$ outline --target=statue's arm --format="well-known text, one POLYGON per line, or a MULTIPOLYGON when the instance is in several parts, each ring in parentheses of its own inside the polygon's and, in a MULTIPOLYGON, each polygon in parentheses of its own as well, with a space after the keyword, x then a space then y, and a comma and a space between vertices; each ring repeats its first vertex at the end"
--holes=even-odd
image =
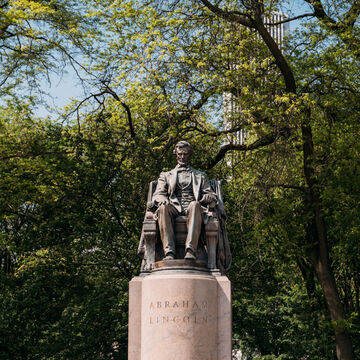
POLYGON ((157 182, 157 186, 155 191, 152 197, 152 202, 157 206, 163 203, 167 203, 169 202, 168 189, 168 184, 167 179, 165 173, 161 173, 159 178, 157 182))
POLYGON ((202 180, 201 193, 201 198, 200 202, 206 203, 207 204, 211 204, 212 202, 217 203, 217 197, 216 193, 212 190, 210 183, 206 175, 207 174, 203 174, 202 180))

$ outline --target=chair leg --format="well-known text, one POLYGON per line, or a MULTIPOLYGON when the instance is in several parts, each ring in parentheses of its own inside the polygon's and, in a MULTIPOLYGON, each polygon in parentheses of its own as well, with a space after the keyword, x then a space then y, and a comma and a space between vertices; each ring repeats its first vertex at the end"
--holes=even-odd
POLYGON ((143 229, 145 245, 145 256, 146 262, 145 271, 149 271, 153 269, 155 262, 155 248, 157 237, 157 226, 156 221, 150 220, 145 220, 143 224, 143 229))
POLYGON ((218 240, 218 232, 219 224, 217 220, 213 220, 208 222, 205 227, 205 232, 207 245, 208 259, 208 268, 211 269, 215 269, 217 268, 216 263, 216 252, 218 240))

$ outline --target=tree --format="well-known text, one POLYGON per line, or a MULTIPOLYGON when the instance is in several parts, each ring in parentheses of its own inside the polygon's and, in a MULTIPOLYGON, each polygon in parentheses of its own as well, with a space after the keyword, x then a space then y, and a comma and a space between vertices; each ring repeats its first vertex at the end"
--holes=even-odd
MULTIPOLYGON (((225 1, 214 3, 208 1, 146 2, 121 1, 113 4, 100 0, 93 2, 89 16, 97 17, 101 46, 88 69, 97 90, 69 106, 63 124, 36 119, 24 104, 4 107, 2 125, 6 136, 2 138, 2 187, 6 195, 1 200, 2 249, 6 249, 6 286, 3 290, 2 304, 12 309, 2 322, 3 332, 12 345, 20 330, 23 340, 21 353, 48 358, 78 358, 96 353, 97 358, 125 356, 116 349, 126 344, 126 283, 137 270, 135 255, 145 202, 147 184, 163 169, 172 165, 172 146, 180 139, 188 139, 195 147, 194 167, 208 169, 209 177, 223 178, 230 239, 234 254, 233 270, 229 274, 234 285, 234 333, 239 347, 251 357, 276 358, 333 358, 331 347, 334 336, 338 359, 351 359, 358 343, 359 325, 359 276, 357 240, 359 224, 357 186, 359 145, 358 107, 357 2, 331 2, 326 7, 319 1, 310 1, 311 12, 292 16, 285 21, 302 20, 304 25, 288 36, 286 43, 279 46, 269 33, 271 14, 285 6, 283 2, 225 1), (222 107, 224 93, 231 94, 235 107, 242 110, 233 114, 230 126, 223 127, 222 107), (104 331, 97 315, 103 302, 106 306, 108 332, 104 331), (236 143, 232 136, 245 127, 249 136, 245 144, 236 143), (24 293, 30 293, 33 304, 24 302, 24 293), (64 346, 71 340, 73 353, 64 346), (15 319, 16 330, 7 332, 15 319), (117 290, 122 296, 118 309, 117 290), (45 281, 46 295, 40 296, 45 281), (86 337, 96 346, 87 346, 86 337), (18 309, 27 310, 19 317, 18 309), (28 324, 39 318, 34 327, 28 324), (66 284, 60 289, 53 284, 66 284), (114 292, 106 288, 114 284, 114 292), (119 328, 114 325, 120 317, 119 328), (97 108, 86 105, 95 103, 97 108)), ((8 346, 4 354, 14 354, 8 346)))
MULTIPOLYGON (((309 244, 313 244, 309 256, 314 270, 322 288, 332 321, 340 324, 345 318, 345 313, 339 295, 334 276, 330 265, 327 232, 322 207, 321 192, 318 179, 315 172, 315 161, 316 151, 314 147, 313 131, 310 118, 312 107, 305 105, 302 111, 301 133, 303 142, 303 170, 309 195, 309 205, 312 209, 312 215, 308 222, 307 233, 309 244)), ((284 93, 291 95, 288 101, 293 102, 293 97, 297 97, 299 92, 296 84, 294 70, 266 28, 264 21, 265 10, 264 3, 256 1, 245 4, 244 13, 224 10, 206 0, 202 0, 203 4, 216 15, 230 22, 239 24, 256 30, 271 53, 281 74, 285 84, 284 93)), ((321 20, 321 24, 335 32, 357 57, 357 49, 354 45, 354 35, 352 31, 360 10, 359 5, 356 1, 338 22, 330 18, 325 12, 320 1, 308 1, 314 8, 314 15, 321 20)), ((351 341, 347 331, 339 324, 335 329, 335 335, 338 359, 353 359, 353 353, 351 341)))
MULTIPOLYGON (((79 137, 78 129, 33 119, 32 113, 20 105, 2 112, 1 125, 1 152, 4 156, 1 162, 1 187, 4 191, 0 199, 1 215, 1 248, 6 250, 11 259, 12 266, 1 273, 1 331, 0 358, 50 358, 57 359, 90 357, 126 359, 126 354, 118 349, 126 348, 127 288, 137 264, 136 255, 137 237, 141 203, 128 196, 138 192, 130 189, 135 185, 135 178, 127 168, 122 151, 127 152, 127 144, 123 149, 119 143, 125 134, 121 129, 121 118, 117 126, 100 116, 85 123, 84 137, 79 137)), ((138 188, 145 188, 141 183, 137 183, 138 188)), ((137 163, 142 160, 137 154, 137 163)))
MULTIPOLYGON (((278 4, 253 1, 236 4, 226 1, 226 7, 203 0, 202 3, 215 17, 191 3, 178 3, 168 12, 161 3, 146 7, 138 4, 127 13, 132 17, 136 13, 136 19, 127 30, 127 39, 141 41, 140 46, 135 46, 134 57, 128 57, 128 64, 133 64, 143 71, 143 78, 155 86, 160 87, 168 101, 183 105, 187 115, 188 131, 198 132, 206 136, 220 136, 221 132, 207 132, 199 121, 199 113, 206 110, 205 105, 225 91, 229 91, 239 98, 242 110, 252 127, 256 124, 258 135, 251 144, 225 144, 209 166, 213 166, 223 158, 227 152, 236 150, 245 151, 271 145, 281 138, 291 141, 294 147, 300 141, 303 161, 300 172, 300 185, 285 184, 285 187, 302 189, 304 206, 308 215, 305 227, 309 260, 319 282, 334 326, 338 358, 353 359, 352 343, 347 330, 343 325, 345 312, 330 264, 328 230, 324 217, 323 200, 322 173, 318 173, 319 165, 328 169, 329 163, 321 164, 320 156, 326 156, 326 146, 321 140, 325 133, 331 133, 331 129, 321 128, 318 121, 327 123, 338 117, 336 126, 340 126, 345 114, 328 105, 331 95, 337 92, 336 99, 347 98, 346 105, 354 111, 358 111, 354 89, 356 83, 357 53, 355 42, 357 31, 358 3, 354 2, 348 9, 336 3, 329 9, 336 15, 336 21, 327 15, 320 1, 310 2, 314 12, 294 17, 298 19, 315 17, 319 22, 308 22, 311 32, 304 32, 301 38, 295 36, 291 45, 293 52, 301 58, 289 55, 273 39, 264 21, 277 9, 278 4), (258 44, 258 53, 250 52, 235 32, 243 32, 240 27, 249 28, 247 39, 252 39, 251 44, 258 44), (341 58, 346 58, 346 64, 332 62, 334 57, 341 53, 341 58), (140 25, 151 31, 147 40, 139 30, 140 25), (195 104, 197 112, 196 118, 191 117, 193 109, 190 104, 195 104), (303 44, 305 33, 310 35, 310 42, 303 44), (264 78, 268 77, 268 82, 258 78, 261 71, 264 78), (248 88, 253 95, 245 96, 248 88), (318 59, 313 56, 315 52, 320 53, 318 59), (349 74, 344 82, 344 71, 349 74), (249 85, 249 78, 256 81, 249 85), (149 21, 144 17, 152 14, 149 21), (254 58, 258 64, 251 64, 254 58), (252 35, 255 31, 259 38, 252 35), (195 101, 197 92, 199 101, 195 101), (247 56, 245 62, 240 61, 247 56)), ((245 124, 238 123, 229 133, 237 130, 245 124)))
POLYGON ((0 93, 3 97, 23 94, 40 97, 45 93, 42 88, 41 80, 51 81, 51 77, 54 73, 60 76, 70 65, 79 77, 84 78, 87 69, 81 63, 81 56, 90 56, 94 48, 90 39, 96 38, 96 28, 94 24, 95 18, 89 16, 90 9, 86 1, 53 1, 29 0, 2 0, 0 4, 0 54, 2 64, 0 70, 0 93))

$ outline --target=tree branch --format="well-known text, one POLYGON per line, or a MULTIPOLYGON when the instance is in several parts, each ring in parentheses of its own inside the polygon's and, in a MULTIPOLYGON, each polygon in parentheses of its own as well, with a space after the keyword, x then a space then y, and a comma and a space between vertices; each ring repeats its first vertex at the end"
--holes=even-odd
MULTIPOLYGON (((256 29, 260 35, 275 59, 275 61, 284 78, 286 86, 286 91, 289 92, 296 93, 296 82, 292 71, 278 45, 272 37, 268 30, 266 28, 263 22, 261 4, 256 4, 258 5, 254 12, 255 18, 248 17, 231 12, 225 11, 214 5, 207 0, 200 0, 208 9, 220 17, 230 22, 237 23, 247 27, 256 29)), ((315 0, 306 0, 309 1, 317 1, 315 0)))
POLYGON ((311 17, 315 16, 315 13, 307 13, 291 18, 285 19, 285 20, 274 23, 266 23, 263 25, 270 26, 276 26, 293 21, 303 18, 307 17, 311 17))
POLYGON ((0 3, 0 8, 3 9, 8 6, 9 2, 10 1, 4 1, 1 5, 0 3))
POLYGON ((336 24, 336 21, 329 17, 326 13, 320 0, 304 0, 308 3, 313 6, 314 12, 314 14, 317 18, 332 24, 336 24))
POLYGON ((248 145, 244 144, 237 144, 229 143, 221 146, 216 156, 206 164, 205 169, 209 169, 213 168, 216 164, 222 160, 229 151, 245 151, 258 149, 264 147, 273 143, 280 137, 288 138, 289 131, 286 127, 280 131, 275 133, 270 134, 258 139, 252 143, 248 145))
POLYGON ((314 14, 318 19, 323 26, 338 36, 349 49, 359 60, 360 56, 360 46, 359 42, 357 38, 353 33, 353 27, 360 14, 360 0, 355 0, 352 5, 348 12, 344 15, 342 20, 336 21, 327 15, 320 0, 304 0, 308 3, 313 6, 314 10, 314 14))
POLYGON ((219 7, 214 5, 210 2, 207 0, 200 0, 207 8, 215 14, 231 22, 235 22, 240 24, 251 28, 255 28, 254 24, 251 18, 243 14, 241 14, 237 12, 231 12, 220 9, 219 7))
POLYGON ((131 138, 135 138, 136 135, 134 130, 132 118, 131 113, 129 106, 125 103, 124 102, 120 102, 121 104, 124 108, 127 114, 129 127, 130 128, 130 132, 131 138))
POLYGON ((351 27, 352 28, 360 14, 360 0, 355 0, 348 12, 345 15, 342 22, 347 26, 351 27))
POLYGON ((217 137, 221 135, 234 133, 239 131, 243 129, 245 125, 241 125, 227 130, 221 130, 213 131, 209 132, 196 126, 191 126, 187 127, 187 130, 192 130, 197 131, 206 136, 213 137, 217 137))
POLYGON ((191 111, 199 110, 207 101, 212 95, 216 93, 216 89, 214 88, 209 88, 209 89, 201 93, 201 97, 198 102, 191 107, 191 111))
POLYGON ((271 185, 266 185, 266 188, 273 188, 280 187, 285 189, 298 190, 304 192, 308 191, 307 190, 307 188, 303 186, 290 185, 284 184, 275 184, 271 185))
POLYGON ((74 153, 73 149, 72 151, 50 151, 38 152, 20 153, 12 155, 2 156, 0 156, 0 161, 7 160, 14 158, 20 158, 35 157, 44 155, 55 154, 67 154, 74 153))
POLYGON ((274 57, 277 65, 283 76, 285 81, 286 91, 289 92, 296 93, 296 82, 291 68, 284 56, 278 45, 273 38, 269 32, 266 28, 260 16, 258 16, 257 23, 257 29, 260 35, 264 41, 271 53, 274 57))
POLYGON ((135 138, 136 135, 134 130, 131 112, 129 107, 127 104, 120 100, 120 99, 116 92, 109 87, 108 85, 104 84, 106 88, 105 92, 113 96, 113 98, 119 102, 124 108, 127 114, 130 131, 131 138, 135 138))

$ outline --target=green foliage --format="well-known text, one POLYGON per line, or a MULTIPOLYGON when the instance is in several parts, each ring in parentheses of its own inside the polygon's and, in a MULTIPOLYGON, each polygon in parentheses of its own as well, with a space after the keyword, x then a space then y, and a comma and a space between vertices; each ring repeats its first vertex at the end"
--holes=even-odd
MULTIPOLYGON (((7 60, 0 68, 1 94, 20 93, 25 79, 34 86, 40 75, 57 68, 58 60, 77 64, 87 72, 82 81, 97 91, 68 106, 60 120, 37 119, 30 104, 13 100, 0 109, 0 359, 126 359, 127 335, 127 283, 140 270, 136 252, 143 219, 148 184, 164 169, 174 166, 172 148, 179 139, 186 139, 194 145, 193 167, 208 171, 209 177, 222 179, 233 262, 229 275, 233 285, 233 321, 234 349, 239 349, 249 359, 334 359, 334 332, 344 330, 351 334, 356 355, 360 350, 359 265, 359 122, 359 61, 351 39, 356 39, 358 24, 350 34, 314 18, 304 17, 304 25, 288 36, 281 49, 296 79, 297 92, 287 92, 285 79, 271 52, 254 30, 227 21, 212 13, 198 2, 114 1, 71 2, 11 1, 0 7, 2 57, 7 60), (316 278, 310 256, 317 243, 308 233, 313 217, 312 190, 319 194, 328 238, 328 253, 345 316, 335 322, 330 319, 322 290, 316 278), (313 152, 308 158, 313 170, 311 177, 315 184, 311 189, 304 170, 304 124, 310 126, 313 152), (238 129, 246 129, 248 136, 246 145, 229 148, 234 143, 238 129), (234 108, 224 132, 224 101, 229 98, 234 108)), ((237 2, 221 1, 221 7, 252 15, 252 10, 237 2)), ((280 1, 263 4, 266 16, 285 4, 280 1)), ((347 10, 335 1, 330 11, 338 19, 347 10)))
POLYGON ((90 10, 86 1, 80 1, 67 0, 63 1, 21 0, 3 0, 0 4, 0 54, 2 62, 0 69, 0 93, 2 97, 8 95, 17 96, 22 92, 23 97, 29 95, 29 91, 33 90, 35 96, 40 97, 43 93, 41 80, 46 80, 50 82, 51 75, 56 74, 61 75, 68 63, 78 74, 83 67, 76 58, 79 53, 89 56, 93 48, 91 40, 96 36, 95 18, 89 16, 90 10))

